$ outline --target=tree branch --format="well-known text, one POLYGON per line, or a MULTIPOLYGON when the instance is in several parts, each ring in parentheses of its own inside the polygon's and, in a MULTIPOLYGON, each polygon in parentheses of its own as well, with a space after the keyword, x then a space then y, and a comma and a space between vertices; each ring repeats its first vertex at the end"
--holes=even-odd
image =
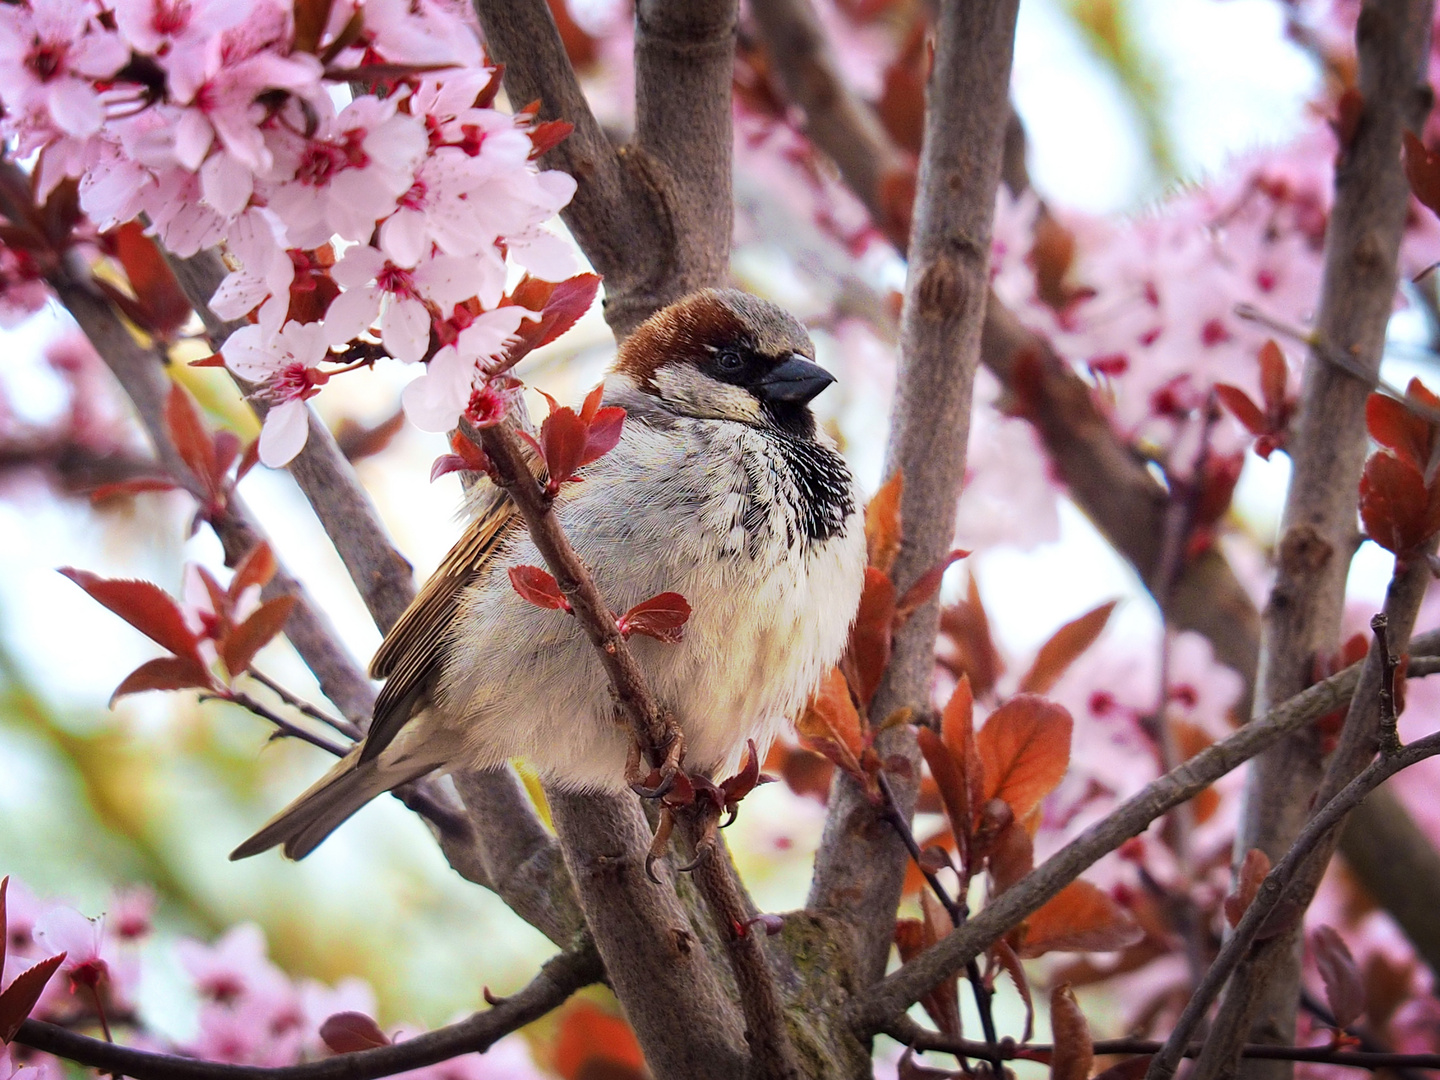
MULTIPOLYGON (((1355 664, 1306 690, 1155 780, 1065 846, 1024 879, 994 899, 965 924, 860 996, 852 1007, 851 1018, 862 1035, 877 1032, 946 977, 953 977, 972 959, 1093 865, 1099 858, 1145 830, 1149 824, 1284 737, 1350 701, 1360 680, 1362 664, 1355 664)), ((1440 654, 1440 631, 1417 636, 1411 643, 1412 657, 1431 657, 1440 654)))
MULTIPOLYGON (((988 281, 991 221, 1000 172, 1017 1, 1013 0, 950 1, 940 6, 935 60, 926 89, 926 119, 901 330, 901 357, 884 472, 904 474, 901 514, 905 536, 892 576, 902 590, 940 561, 953 544, 954 513, 964 472, 974 372, 978 363, 988 281)), ((888 956, 907 854, 903 843, 855 782, 839 771, 834 785, 808 906, 823 913, 843 914, 857 925, 862 979, 879 979, 888 956)), ((896 636, 889 666, 871 707, 871 722, 879 722, 899 708, 929 709, 939 602, 931 601, 912 616, 896 636)), ((912 730, 901 724, 880 735, 876 746, 883 758, 901 754, 912 763, 911 779, 896 778, 897 798, 906 817, 912 812, 921 763, 912 730)))
POLYGON ((135 1080, 374 1080, 475 1052, 484 1052, 499 1039, 554 1010, 578 990, 602 978, 603 969, 594 950, 587 947, 553 956, 525 988, 485 1011, 457 1023, 391 1045, 287 1067, 266 1067, 226 1064, 140 1050, 83 1036, 58 1025, 26 1019, 14 1041, 71 1061, 135 1080))

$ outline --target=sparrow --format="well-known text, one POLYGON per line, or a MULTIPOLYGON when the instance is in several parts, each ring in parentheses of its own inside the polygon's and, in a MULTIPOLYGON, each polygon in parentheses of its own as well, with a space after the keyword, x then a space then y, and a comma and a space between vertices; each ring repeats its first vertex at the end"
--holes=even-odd
MULTIPOLYGON (((660 705, 671 710, 684 738, 686 768, 709 775, 737 766, 748 739, 764 747, 786 726, 841 655, 860 600, 866 557, 860 502, 851 473, 833 441, 818 425, 808 403, 835 379, 814 361, 814 344, 795 318, 774 304, 740 291, 703 289, 657 312, 626 339, 604 381, 603 403, 627 410, 619 443, 562 488, 552 508, 609 605, 618 612, 664 591, 683 594, 692 612, 678 644, 636 636, 629 643, 660 705)), ((290 858, 301 859, 370 799, 430 772, 503 767, 512 758, 526 758, 547 784, 580 792, 621 791, 633 742, 593 647, 574 618, 524 601, 508 579, 510 566, 544 565, 517 510, 501 489, 483 480, 471 491, 469 527, 382 642, 371 664, 371 677, 384 680, 366 739, 231 855, 243 859, 280 844, 290 858)))

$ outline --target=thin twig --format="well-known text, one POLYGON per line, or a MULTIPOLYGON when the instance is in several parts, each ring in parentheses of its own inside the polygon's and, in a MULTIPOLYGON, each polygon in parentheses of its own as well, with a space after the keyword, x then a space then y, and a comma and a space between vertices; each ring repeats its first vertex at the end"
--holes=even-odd
MULTIPOLYGON (((924 877, 931 890, 948 913, 954 928, 960 927, 968 916, 968 908, 962 899, 952 898, 935 873, 925 862, 909 821, 901 810, 887 776, 882 769, 877 775, 877 781, 885 803, 885 816, 904 842, 912 860, 924 877)), ((997 1030, 994 1022, 992 1002, 993 994, 984 984, 977 959, 972 959, 966 966, 966 977, 972 989, 987 1045, 994 1046, 997 1042, 997 1030)), ((1001 1059, 993 1054, 986 1057, 994 1068, 996 1077, 1001 1076, 1001 1059)))
POLYGON ((359 740, 363 735, 359 727, 346 720, 333 717, 288 690, 252 666, 246 669, 248 674, 281 698, 284 702, 304 714, 327 725, 339 733, 353 740, 359 740))
POLYGON ((1380 659, 1381 675, 1377 698, 1379 717, 1378 743, 1381 754, 1388 756, 1399 752, 1402 746, 1398 730, 1398 718, 1396 714, 1396 678, 1397 660, 1389 646, 1389 618, 1383 611, 1372 617, 1371 625, 1380 659))
POLYGON ((298 739, 338 757, 345 756, 347 748, 308 731, 277 714, 246 693, 233 690, 223 694, 201 694, 200 701, 214 700, 225 701, 242 707, 274 725, 278 731, 271 737, 290 737, 298 739))
POLYGON ((486 1010, 459 1022, 394 1044, 287 1067, 267 1067, 227 1064, 141 1050, 97 1040, 47 1022, 26 1020, 14 1040, 37 1050, 104 1071, 118 1071, 135 1080, 371 1080, 427 1066, 471 1052, 483 1052, 501 1038, 553 1010, 581 988, 601 979, 603 969, 592 946, 553 956, 526 987, 486 1010))

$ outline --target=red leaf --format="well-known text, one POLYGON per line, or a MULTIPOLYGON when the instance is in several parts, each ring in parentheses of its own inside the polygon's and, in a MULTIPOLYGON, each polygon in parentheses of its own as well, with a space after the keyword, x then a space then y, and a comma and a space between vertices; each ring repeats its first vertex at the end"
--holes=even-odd
POLYGON ((1413 133, 1406 131, 1403 137, 1403 159, 1405 175, 1416 198, 1433 212, 1440 214, 1440 154, 1431 153, 1413 133))
POLYGON ((180 657, 188 658, 203 667, 203 662, 198 652, 196 636, 186 625, 180 610, 170 596, 153 584, 145 581, 104 579, 89 572, 67 567, 59 571, 86 591, 91 597, 135 627, 158 644, 180 657))
POLYGON ((123 680, 112 694, 109 703, 111 708, 120 697, 130 694, 152 690, 174 690, 190 688, 215 689, 215 683, 209 671, 196 661, 185 657, 168 656, 153 659, 142 664, 123 680))
POLYGON ((1366 403, 1366 425, 1371 438, 1422 473, 1427 469, 1433 451, 1435 430, 1431 423, 1401 402, 1387 395, 1376 393, 1369 396, 1366 403))
POLYGON ((63 952, 48 958, 21 972, 0 995, 0 1044, 10 1043, 35 1006, 48 981, 65 960, 67 954, 63 952))
POLYGON ((1051 951, 1083 952, 1120 950, 1134 944, 1143 938, 1144 932, 1131 915, 1123 909, 1108 895, 1088 882, 1078 880, 1071 883, 1028 918, 1023 943, 1018 952, 1021 957, 1034 958, 1051 951))
POLYGON ((627 1021, 582 1000, 567 1009, 561 1020, 554 1052, 554 1068, 564 1080, 584 1080, 588 1077, 609 1080, 641 1080, 645 1074, 644 1056, 627 1021))
POLYGON ((542 423, 540 437, 542 456, 549 474, 548 490, 554 495, 563 483, 571 479, 583 460, 587 447, 589 433, 587 427, 572 408, 554 408, 542 423))
POLYGON ((510 294, 510 301, 542 314, 539 319, 523 321, 516 333, 516 340, 507 347, 505 361, 498 366, 500 371, 512 367, 529 352, 553 341, 571 328, 593 303, 601 280, 598 275, 588 273, 578 275, 554 285, 531 278, 524 278, 510 294))
POLYGON ((855 622, 852 627, 843 664, 862 707, 867 710, 889 663, 895 614, 895 587, 886 574, 869 566, 865 573, 865 582, 855 622))
POLYGON ((1034 695, 1020 694, 1010 699, 992 714, 977 735, 977 745, 984 767, 985 799, 999 798, 1010 806, 1017 820, 1024 820, 1059 783, 1068 768, 1073 721, 1065 707, 1034 695))
POLYGON ((452 472, 466 471, 470 468, 463 458, 454 454, 445 454, 436 458, 432 465, 429 479, 432 483, 441 477, 452 472))
POLYGON ((319 1029, 320 1037, 331 1051, 337 1054, 345 1054, 390 1045, 391 1041, 372 1018, 360 1012, 347 1011, 331 1015, 322 1022, 319 1029))
POLYGON ((973 827, 973 818, 969 809, 969 793, 963 770, 939 737, 930 728, 920 727, 917 732, 919 746, 938 788, 943 807, 951 823, 952 831, 958 835, 968 835, 973 827))
POLYGON ((940 661, 958 677, 962 674, 968 674, 975 695, 983 697, 991 692, 1004 669, 1004 663, 992 639, 987 616, 978 589, 978 583, 972 571, 967 586, 967 600, 941 610, 941 631, 948 638, 954 649, 955 656, 940 656, 940 661))
POLYGON ((900 514, 900 502, 903 491, 903 474, 897 470, 881 487, 866 505, 864 522, 867 547, 867 564, 887 574, 892 570, 903 540, 903 532, 900 514))
POLYGON ((247 588, 257 585, 262 587, 271 581, 278 568, 278 563, 268 543, 262 540, 251 549, 236 568, 228 589, 227 596, 230 606, 238 602, 242 594, 247 588))
POLYGON ((1364 107, 1364 100, 1360 91, 1353 86, 1344 90, 1338 99, 1336 117, 1329 122, 1336 135, 1342 155, 1349 150, 1359 126, 1364 107))
POLYGON ((991 954, 1010 977, 1025 1006, 1026 1018, 1021 1044, 1029 1042, 1033 1033, 1034 1005, 1027 977, 1020 959, 1003 939, 991 946, 991 954))
POLYGON ((1360 513, 1367 535, 1400 558, 1416 553, 1440 528, 1440 482, 1427 491, 1423 476, 1414 466, 1391 453, 1383 452, 1372 455, 1366 464, 1360 486, 1360 513))
POLYGON ((573 132, 574 125, 566 121, 557 119, 536 124, 529 132, 533 147, 530 155, 531 159, 537 158, 555 147, 573 132))
POLYGON ((1288 370, 1283 353, 1274 339, 1268 339, 1262 347, 1258 357, 1260 368, 1260 387, 1267 415, 1274 416, 1282 415, 1287 409, 1287 399, 1286 390, 1288 378, 1288 370))
POLYGON ((171 340, 188 320, 192 309, 174 274, 155 241, 144 234, 144 228, 133 220, 105 234, 107 246, 121 264, 138 302, 132 312, 127 312, 144 330, 163 340, 171 340))
POLYGON ((596 460, 613 449, 620 439, 626 415, 624 408, 612 406, 599 410, 589 425, 584 453, 579 463, 581 467, 596 460))
POLYGON ((1337 931, 1327 925, 1322 925, 1312 934, 1311 943, 1317 966, 1323 980, 1329 1005, 1339 1028, 1344 1028, 1357 1021, 1364 1011, 1365 995, 1361 977, 1352 955, 1337 931))
POLYGON ((773 781, 774 777, 765 777, 760 771, 760 763, 755 742, 747 739, 747 756, 739 772, 721 782, 719 788, 723 795, 726 809, 733 811, 736 805, 757 787, 773 781))
POLYGON ((513 587, 518 594, 527 601, 539 607, 558 610, 569 611, 571 606, 561 591, 554 577, 542 568, 529 565, 521 565, 509 568, 509 576, 513 587))
POLYGON ((258 437, 246 445, 241 455, 235 478, 236 483, 243 479, 258 462, 258 437))
POLYGON ((1092 645, 1103 630, 1118 601, 1112 600, 1061 626, 1041 647, 1030 669, 1022 678, 1019 685, 1019 692, 1043 694, 1049 691, 1072 663, 1092 645))
POLYGON ((632 607, 618 620, 617 625, 622 635, 627 638, 635 632, 668 643, 677 643, 683 638, 683 628, 691 613, 691 606, 681 594, 674 592, 666 592, 650 598, 632 607))
POLYGON ((124 495, 178 490, 178 485, 172 481, 160 478, 138 478, 131 480, 106 484, 96 487, 89 493, 92 503, 100 503, 124 495))
POLYGON ((296 603, 296 596, 279 596, 263 604, 219 643, 221 656, 231 677, 235 677, 245 670, 259 649, 281 632, 296 603))
POLYGON ((1093 1064, 1093 1043, 1088 1023, 1068 983, 1063 983, 1052 988, 1050 1003, 1051 1022, 1054 1045, 1050 1062, 1050 1080, 1088 1080, 1093 1064))
POLYGON ((209 431, 192 397, 179 383, 172 383, 165 405, 166 426, 178 454, 213 499, 219 492, 222 480, 217 475, 215 450, 209 431))
POLYGON ((796 725, 797 734, 806 748, 822 755, 863 783, 868 781, 867 775, 859 760, 864 750, 863 724, 853 702, 848 682, 839 669, 831 669, 811 698, 796 725))
POLYGON ((1254 900, 1265 878, 1272 868, 1271 859, 1259 848, 1250 848, 1242 861, 1233 891, 1224 899, 1223 907, 1226 920, 1232 928, 1237 926, 1254 900))
POLYGON ((938 592, 945 572, 957 561, 968 556, 969 551, 956 549, 950 552, 938 563, 923 574, 909 587, 896 604, 895 617, 897 626, 901 624, 938 592))
POLYGON ((333 0, 295 0, 293 6, 294 32, 292 52, 315 53, 324 30, 328 23, 333 0))
POLYGON ((1252 435, 1258 436, 1268 433, 1269 427, 1265 413, 1255 404, 1243 390, 1232 385, 1220 383, 1215 385, 1215 392, 1220 401, 1252 435))

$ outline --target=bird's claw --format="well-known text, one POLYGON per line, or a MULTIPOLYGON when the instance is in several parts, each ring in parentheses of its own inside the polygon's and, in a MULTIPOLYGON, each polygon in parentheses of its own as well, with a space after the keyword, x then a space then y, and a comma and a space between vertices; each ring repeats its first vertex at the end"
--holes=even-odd
POLYGON ((628 785, 641 799, 662 799, 671 792, 679 775, 685 749, 683 736, 677 730, 667 750, 665 758, 658 769, 652 769, 648 775, 641 774, 642 755, 638 742, 632 743, 627 759, 625 776, 628 785))
POLYGON ((662 804, 655 834, 645 860, 645 874, 653 884, 660 885, 661 881, 654 870, 655 864, 664 856, 674 824, 674 811, 662 804))

